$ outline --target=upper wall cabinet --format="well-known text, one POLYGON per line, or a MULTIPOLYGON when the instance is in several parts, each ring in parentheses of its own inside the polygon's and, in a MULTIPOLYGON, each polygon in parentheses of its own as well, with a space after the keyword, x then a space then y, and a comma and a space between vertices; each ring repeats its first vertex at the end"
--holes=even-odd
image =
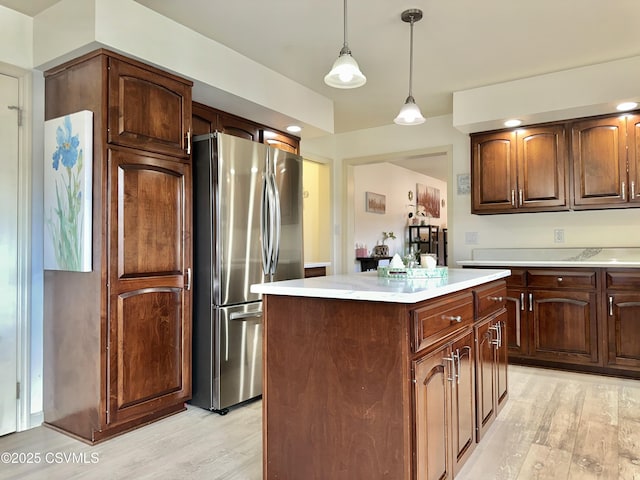
POLYGON ((108 142, 154 152, 187 158, 191 152, 191 85, 183 80, 166 73, 162 76, 146 68, 114 58, 109 58, 109 115, 108 142))
POLYGON ((627 165, 626 142, 626 121, 624 117, 614 117, 586 120, 574 123, 571 127, 572 137, 573 177, 573 203, 575 208, 583 208, 595 205, 608 205, 625 203, 627 199, 627 165))
POLYGON ((193 102, 193 116, 192 120, 194 135, 198 135, 212 133, 216 131, 253 141, 268 144, 279 149, 298 154, 299 152, 299 138, 269 129, 264 126, 199 103, 193 102))
POLYGON ((564 126, 549 125, 540 127, 471 135, 472 165, 472 213, 480 214, 495 213, 514 213, 528 211, 545 211, 568 210, 567 192, 568 188, 566 142, 564 126))
POLYGON ((471 134, 472 213, 481 214, 568 210, 577 210, 640 207, 640 113, 626 115, 614 114, 605 116, 572 120, 505 131, 471 134))
POLYGON ((299 142, 297 138, 289 136, 269 130, 261 129, 261 142, 271 146, 291 153, 298 154, 299 146, 299 142))

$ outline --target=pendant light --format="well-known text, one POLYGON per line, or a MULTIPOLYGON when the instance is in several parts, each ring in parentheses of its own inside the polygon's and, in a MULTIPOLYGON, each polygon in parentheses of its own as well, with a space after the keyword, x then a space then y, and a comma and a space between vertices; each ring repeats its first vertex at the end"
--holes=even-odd
POLYGON ((414 23, 422 19, 423 14, 420 9, 410 9, 402 12, 401 17, 402 21, 410 23, 410 57, 409 80, 409 91, 408 96, 398 115, 394 120, 395 123, 401 125, 416 125, 424 123, 425 119, 422 115, 420 109, 416 103, 412 95, 413 52, 413 29, 414 23))
POLYGON ((344 41, 343 46, 336 61, 335 61, 331 70, 324 78, 325 83, 330 86, 336 88, 347 89, 360 87, 366 83, 366 78, 360 70, 356 61, 351 55, 347 40, 347 0, 344 0, 344 41))

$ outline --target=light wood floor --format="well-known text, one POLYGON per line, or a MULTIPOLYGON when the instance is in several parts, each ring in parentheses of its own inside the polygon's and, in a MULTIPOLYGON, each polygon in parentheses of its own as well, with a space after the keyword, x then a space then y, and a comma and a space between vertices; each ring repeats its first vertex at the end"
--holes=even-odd
MULTIPOLYGON (((640 480, 640 381, 620 379, 515 366, 509 366, 510 399, 486 436, 462 470, 456 480, 528 479, 640 480)), ((193 407, 182 413, 92 447, 44 427, 40 427, 0 438, 0 452, 41 453, 41 463, 19 465, 0 463, 0 479, 40 480, 45 479, 152 479, 261 480, 261 401, 232 410, 226 417, 193 407), (65 454, 87 463, 64 463, 65 454)))

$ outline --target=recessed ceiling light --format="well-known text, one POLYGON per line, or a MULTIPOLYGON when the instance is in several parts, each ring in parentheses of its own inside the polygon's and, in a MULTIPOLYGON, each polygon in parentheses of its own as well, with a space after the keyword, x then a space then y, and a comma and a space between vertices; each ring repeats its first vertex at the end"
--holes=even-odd
POLYGON ((520 125, 521 125, 522 121, 517 119, 510 119, 504 122, 504 126, 509 127, 516 127, 520 125))
POLYGON ((300 126, 296 125, 289 125, 291 126, 287 126, 286 129, 287 131, 293 133, 297 133, 301 131, 302 129, 300 126))
POLYGON ((618 111, 626 111, 635 109, 638 105, 638 103, 634 102, 625 102, 618 104, 616 107, 618 111))

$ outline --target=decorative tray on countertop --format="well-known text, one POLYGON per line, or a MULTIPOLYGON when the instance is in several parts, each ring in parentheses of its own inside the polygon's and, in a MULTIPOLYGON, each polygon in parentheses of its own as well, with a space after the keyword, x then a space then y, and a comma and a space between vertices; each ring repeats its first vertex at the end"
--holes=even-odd
POLYGON ((386 278, 411 279, 438 278, 448 277, 448 267, 436 267, 431 269, 418 267, 414 268, 409 267, 405 268, 397 268, 385 266, 377 268, 378 276, 386 278))

